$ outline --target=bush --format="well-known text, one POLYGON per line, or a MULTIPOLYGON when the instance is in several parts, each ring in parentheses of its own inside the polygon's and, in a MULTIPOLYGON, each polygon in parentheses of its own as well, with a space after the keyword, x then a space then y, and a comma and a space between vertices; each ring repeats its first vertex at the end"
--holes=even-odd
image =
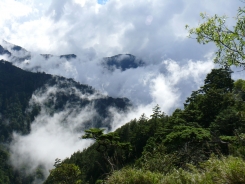
POLYGON ((113 183, 122 184, 224 184, 222 183, 231 184, 245 184, 245 162, 240 158, 229 156, 231 157, 224 157, 220 159, 212 157, 207 161, 201 164, 197 167, 193 165, 189 165, 188 170, 178 169, 173 170, 172 172, 164 176, 163 174, 129 168, 114 172, 107 181, 107 184, 115 184, 113 183))
POLYGON ((186 171, 182 169, 179 169, 172 172, 172 173, 165 176, 162 182, 164 184, 181 184, 185 183, 196 184, 213 184, 222 183, 231 184, 235 183, 237 184, 241 184, 245 183, 245 163, 241 158, 231 157, 231 156, 227 158, 224 157, 220 159, 215 158, 213 157, 211 158, 207 161, 201 164, 200 163, 200 168, 196 168, 195 166, 191 165, 189 165, 190 169, 190 171, 186 171))
POLYGON ((163 177, 163 175, 158 173, 154 173, 149 171, 138 170, 130 168, 126 168, 128 169, 123 169, 119 171, 114 172, 113 175, 110 176, 107 181, 107 184, 116 184, 114 183, 121 184, 160 184, 163 177))

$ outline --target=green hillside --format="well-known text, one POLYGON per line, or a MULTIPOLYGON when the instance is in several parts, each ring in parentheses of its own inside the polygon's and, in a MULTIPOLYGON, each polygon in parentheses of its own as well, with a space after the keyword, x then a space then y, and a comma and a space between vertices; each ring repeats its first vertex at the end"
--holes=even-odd
MULTIPOLYGON (((96 127, 106 127, 110 129, 111 118, 108 110, 112 107, 120 111, 127 111, 127 108, 131 105, 128 99, 124 98, 114 98, 107 96, 101 94, 90 86, 81 84, 76 82, 72 79, 67 79, 63 77, 55 76, 43 73, 34 73, 26 71, 14 66, 7 61, 1 60, 0 63, 0 138, 0 183, 6 184, 11 183, 16 184, 21 183, 25 184, 32 183, 35 178, 43 179, 42 171, 37 168, 36 172, 32 175, 25 175, 25 166, 23 166, 23 170, 21 171, 14 170, 9 164, 10 153, 9 152, 9 145, 13 139, 13 131, 21 135, 28 135, 31 130, 31 125, 35 118, 39 115, 41 108, 45 108, 48 115, 51 116, 55 113, 59 113, 67 108, 78 110, 90 105, 98 115, 83 123, 83 127, 90 128, 92 125, 96 127), (33 95, 37 96, 41 94, 45 94, 47 99, 43 102, 30 103, 33 95), (57 92, 46 95, 48 89, 55 88, 57 92), (92 96, 97 94, 96 98, 89 99, 88 97, 92 96), (102 124, 102 119, 107 119, 107 123, 102 124), (86 96, 83 98, 80 96, 86 96)), ((64 123, 68 123, 64 119, 64 123)), ((79 129, 78 131, 83 131, 79 129)))
POLYGON ((214 69, 207 76, 202 87, 198 91, 193 91, 191 95, 184 104, 184 109, 176 109, 170 117, 160 110, 159 106, 154 107, 152 116, 146 118, 144 114, 138 119, 135 119, 113 132, 104 134, 102 129, 88 129, 82 138, 95 140, 95 144, 80 152, 76 152, 69 158, 62 161, 56 160, 55 169, 51 170, 50 175, 44 184, 57 183, 126 183, 132 184, 137 183, 141 184, 150 183, 244 183, 245 179, 244 158, 245 154, 244 129, 245 121, 244 117, 245 103, 244 105, 245 84, 245 80, 238 80, 234 82, 231 78, 231 71, 227 68, 214 69))

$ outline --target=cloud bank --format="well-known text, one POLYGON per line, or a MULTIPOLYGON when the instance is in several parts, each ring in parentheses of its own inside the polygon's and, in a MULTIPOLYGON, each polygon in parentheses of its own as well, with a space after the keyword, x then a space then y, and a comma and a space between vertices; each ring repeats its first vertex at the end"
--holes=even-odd
POLYGON ((98 4, 97 0, 35 0, 31 1, 27 0, 2 0, 0 3, 0 27, 1 25, 0 34, 3 39, 22 46, 28 50, 43 53, 49 53, 57 55, 73 53, 80 56, 86 54, 92 57, 102 57, 129 53, 144 58, 149 62, 160 62, 162 58, 178 60, 190 59, 197 60, 203 59, 203 56, 214 48, 211 45, 206 47, 197 45, 195 41, 187 38, 187 32, 184 25, 197 26, 200 21, 199 12, 205 12, 210 15, 218 14, 222 15, 226 14, 230 18, 234 17, 239 6, 243 6, 242 2, 238 0, 215 1, 207 0, 202 1, 188 0, 171 1, 167 0, 153 0, 149 1, 141 0, 137 1, 127 0, 123 1, 115 0, 108 0, 106 3, 98 4))
POLYGON ((93 118, 98 117, 99 116, 95 109, 92 102, 83 107, 79 106, 79 102, 76 104, 70 102, 66 102, 64 110, 55 110, 54 106, 58 103, 56 96, 61 93, 73 94, 81 99, 85 99, 91 101, 96 99, 105 97, 103 95, 96 93, 89 95, 80 91, 73 86, 64 89, 60 88, 60 85, 69 85, 68 81, 62 81, 61 84, 51 86, 47 85, 43 88, 36 91, 32 96, 27 111, 31 111, 31 109, 37 105, 41 107, 41 112, 35 118, 31 125, 31 130, 30 134, 24 136, 16 133, 13 134, 13 140, 10 146, 11 152, 11 162, 16 168, 25 171, 27 175, 33 172, 40 166, 43 168, 44 174, 47 178, 49 171, 53 166, 55 158, 65 159, 73 153, 80 150, 81 151, 92 143, 92 141, 83 140, 79 138, 84 134, 84 130, 87 122, 93 122, 93 118), (48 102, 52 106, 47 106, 48 102), (23 170, 23 166, 25 166, 25 170, 23 170))

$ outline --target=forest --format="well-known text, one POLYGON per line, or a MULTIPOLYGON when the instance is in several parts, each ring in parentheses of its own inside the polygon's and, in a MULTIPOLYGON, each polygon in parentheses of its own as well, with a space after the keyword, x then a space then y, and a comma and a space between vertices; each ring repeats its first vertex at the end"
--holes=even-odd
MULTIPOLYGON (((103 126, 110 129, 111 120, 109 117, 109 108, 113 107, 123 112, 131 105, 128 99, 122 98, 114 98, 102 95, 90 86, 81 84, 73 80, 40 72, 36 73, 25 71, 15 66, 8 61, 0 60, 0 140, 0 183, 6 184, 10 183, 17 184, 30 184, 36 181, 41 181, 45 179, 43 172, 44 168, 40 165, 32 174, 27 173, 28 166, 24 165, 19 169, 14 168, 11 162, 11 150, 10 146, 13 141, 13 134, 16 133, 23 136, 31 134, 31 126, 36 117, 39 115, 43 107, 45 107, 47 115, 52 116, 56 113, 63 112, 69 104, 70 108, 70 113, 81 110, 83 107, 94 105, 94 110, 97 112, 98 116, 92 117, 82 124, 83 127, 77 127, 76 131, 80 131, 85 128, 90 128, 92 125, 96 128, 103 126), (55 93, 51 93, 46 101, 40 104, 35 102, 30 104, 31 98, 39 93, 45 94, 47 89, 55 86, 59 90, 55 93), (79 93, 90 96, 98 94, 98 98, 93 99, 81 98, 77 94, 79 93), (102 125, 103 119, 107 118, 107 122, 102 125)), ((61 123, 65 124, 69 122, 64 118, 61 123)))
POLYGON ((57 158, 55 162, 54 167, 44 184, 57 183, 137 183, 143 184, 146 183, 245 183, 245 164, 244 160, 245 152, 245 133, 244 135, 245 123, 244 115, 245 109, 245 81, 240 79, 236 81, 231 80, 231 75, 232 71, 228 68, 221 68, 219 69, 214 69, 207 75, 203 86, 196 91, 193 91, 190 97, 186 99, 183 109, 176 109, 172 115, 166 115, 157 104, 153 109, 152 115, 147 118, 144 114, 140 117, 131 121, 115 131, 105 134, 103 129, 95 128, 88 129, 82 139, 92 139, 96 142, 85 150, 76 152, 69 158, 62 161, 57 158))
MULTIPOLYGON (((232 71, 229 66, 212 70, 206 77, 204 85, 190 95, 184 103, 184 109, 177 109, 170 115, 165 114, 157 104, 152 110, 152 114, 149 118, 144 114, 137 118, 132 120, 113 132, 106 133, 99 123, 94 127, 88 127, 81 139, 94 139, 94 144, 84 150, 75 152, 68 158, 61 160, 57 158, 54 162, 54 169, 50 170, 50 174, 44 183, 132 183, 245 183, 245 164, 244 160, 245 150, 245 118, 245 80, 240 79, 235 81, 231 78, 232 71)), ((58 82, 50 75, 42 73, 33 73, 22 70, 2 60, 0 65, 1 81, 1 91, 0 106, 1 110, 0 123, 1 138, 0 157, 1 161, 0 174, 0 183, 31 183, 35 180, 45 180, 41 166, 31 175, 25 175, 25 165, 21 170, 15 170, 9 163, 10 154, 8 146, 12 139, 11 134, 16 131, 23 135, 29 134, 31 123, 40 110, 38 104, 28 111, 25 110, 33 92, 47 83, 53 85, 58 82)), ((105 104, 109 107, 111 103, 123 109, 130 104, 124 99, 108 98, 97 100, 98 106, 105 104)), ((59 94, 57 103, 53 105, 55 111, 62 111, 64 104, 68 99, 72 103, 77 103, 78 99, 73 95, 59 94)), ((87 93, 95 93, 92 88, 75 83, 70 79, 71 83, 87 93)), ((87 104, 87 100, 78 102, 81 105, 87 104)), ((101 116, 106 116, 106 111, 101 111, 101 116)), ((97 109, 105 109, 105 105, 97 109)), ((50 106, 51 101, 45 105, 50 106)), ((61 82, 66 79, 60 78, 61 82)))
POLYGON ((177 109, 170 115, 166 115, 157 104, 153 109, 152 115, 147 118, 144 114, 140 117, 131 121, 115 131, 105 134, 103 129, 94 128, 86 130, 81 139, 93 139, 95 143, 83 151, 74 153, 71 157, 62 161, 57 158, 55 162, 54 167, 44 184, 57 183, 103 183, 112 184, 116 183, 139 184, 145 184, 152 183, 156 184, 209 183, 245 183, 245 164, 244 160, 245 152, 245 136, 244 132, 245 124, 245 108, 244 104, 245 98, 245 81, 241 79, 234 81, 231 77, 231 71, 230 66, 241 66, 244 73, 245 47, 244 37, 245 33, 244 25, 245 19, 245 9, 240 7, 235 18, 236 23, 233 27, 226 25, 227 16, 209 15, 204 13, 200 13, 202 21, 196 28, 190 28, 186 24, 186 28, 189 32, 189 37, 196 39, 198 43, 203 44, 214 43, 217 49, 215 53, 214 62, 222 66, 212 70, 206 77, 204 81, 204 85, 197 90, 192 92, 191 96, 186 99, 183 109, 177 109))

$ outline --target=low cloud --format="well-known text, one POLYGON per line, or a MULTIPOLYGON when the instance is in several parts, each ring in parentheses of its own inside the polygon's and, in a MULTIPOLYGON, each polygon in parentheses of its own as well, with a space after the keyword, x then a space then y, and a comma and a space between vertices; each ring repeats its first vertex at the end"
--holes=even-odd
MULTIPOLYGON (((213 61, 199 62, 189 61, 180 66, 176 61, 170 60, 166 60, 157 65, 148 65, 123 71, 117 69, 112 72, 110 72, 97 62, 81 62, 77 60, 66 61, 76 72, 70 71, 62 74, 69 76, 75 74, 74 78, 76 78, 82 82, 91 85, 99 90, 92 94, 85 94, 73 87, 67 83, 65 89, 60 88, 67 80, 62 81, 58 84, 53 86, 47 86, 35 92, 30 101, 30 109, 35 105, 39 104, 41 108, 41 112, 32 123, 30 134, 23 136, 16 133, 13 136, 13 141, 11 145, 11 160, 14 166, 20 169, 24 164, 29 168, 28 172, 31 173, 40 165, 44 167, 46 177, 49 171, 52 167, 56 158, 64 159, 79 150, 82 150, 91 144, 91 141, 85 141, 78 138, 83 135, 86 123, 91 122, 94 118, 99 116, 94 107, 93 103, 82 108, 75 104, 67 103, 62 111, 49 112, 54 107, 48 107, 44 105, 51 100, 55 103, 57 93, 62 92, 68 94, 73 94, 77 96, 81 99, 85 99, 91 101, 95 99, 102 98, 107 94, 117 97, 127 97, 132 101, 134 105, 131 109, 124 113, 114 108, 109 109, 111 121, 112 131, 135 118, 139 118, 144 112, 149 118, 152 113, 152 108, 158 103, 164 113, 170 114, 176 108, 182 106, 183 101, 191 92, 191 90, 196 90, 201 84, 206 75, 214 66, 213 61), (78 67, 84 69, 84 73, 78 71, 78 67), (99 93, 100 90, 106 92, 103 94, 99 93)), ((50 60, 45 61, 38 64, 43 71, 66 71, 66 65, 60 63, 56 68, 52 69, 52 63, 47 67, 46 65, 50 60)), ((30 67, 35 66, 30 64, 21 66, 30 67)), ((93 128, 93 123, 89 125, 93 128)), ((101 120, 106 122, 108 119, 101 120)))
POLYGON ((17 169, 21 169, 25 165, 27 169, 27 174, 34 172, 40 165, 44 167, 46 177, 49 173, 48 171, 52 168, 55 160, 57 158, 63 159, 70 156, 73 153, 79 150, 82 150, 90 145, 92 143, 89 141, 82 140, 78 137, 82 137, 83 131, 79 132, 75 129, 82 124, 81 120, 88 117, 91 113, 91 109, 83 109, 80 113, 76 115, 72 118, 72 114, 68 111, 56 113, 52 116, 50 116, 43 112, 35 119, 31 126, 31 132, 29 135, 23 136, 15 133, 13 137, 13 141, 11 145, 11 162, 17 169), (69 117, 66 123, 62 123, 67 116, 69 117))
POLYGON ((45 72, 54 75, 60 75, 68 78, 72 78, 77 81, 83 84, 87 84, 104 94, 117 98, 118 97, 127 97, 135 106, 157 103, 169 114, 173 108, 179 107, 192 90, 194 90, 201 85, 206 75, 214 66, 212 60, 208 58, 204 61, 195 61, 189 60, 184 62, 180 62, 169 59, 161 62, 151 64, 144 61, 145 64, 136 68, 130 68, 123 71, 119 69, 115 69, 112 71, 103 65, 102 58, 100 59, 89 60, 88 58, 79 58, 79 57, 68 60, 57 56, 51 56, 47 59, 39 54, 32 54, 31 59, 23 62, 16 62, 15 65, 26 70, 45 72))
MULTIPOLYGON (((72 93, 82 99, 85 99, 90 101, 99 98, 103 98, 103 95, 97 94, 96 92, 92 95, 82 93, 74 87, 73 88, 61 89, 59 85, 56 85, 51 87, 47 85, 41 90, 41 89, 35 92, 32 97, 29 104, 30 104, 28 111, 29 111, 36 105, 41 106, 41 111, 32 123, 30 134, 24 136, 16 133, 13 134, 13 140, 10 146, 11 152, 11 162, 17 170, 18 169, 23 170, 23 165, 25 168, 26 174, 32 174, 40 165, 44 170, 44 175, 47 177, 49 173, 48 171, 53 168, 53 165, 56 158, 64 159, 73 153, 80 150, 81 151, 92 143, 92 141, 83 140, 79 138, 84 134, 84 130, 88 122, 93 122, 93 118, 99 117, 99 116, 94 107, 93 102, 83 107, 75 104, 66 103, 65 107, 62 111, 54 110, 54 107, 47 107, 46 104, 52 101, 54 105, 56 104, 56 97, 57 93, 63 92, 68 94, 72 93)), ((67 81, 63 81, 63 83, 67 81)))

